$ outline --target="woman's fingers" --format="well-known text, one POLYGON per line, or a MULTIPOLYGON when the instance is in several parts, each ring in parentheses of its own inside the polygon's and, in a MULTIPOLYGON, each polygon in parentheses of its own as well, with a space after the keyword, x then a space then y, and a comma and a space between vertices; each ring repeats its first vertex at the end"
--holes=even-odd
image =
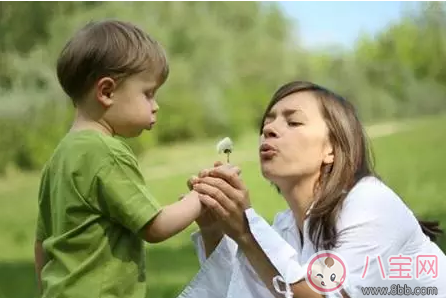
POLYGON ((236 203, 234 203, 231 199, 227 197, 223 191, 216 187, 205 183, 198 183, 194 185, 194 190, 201 194, 206 195, 207 195, 217 201, 223 208, 229 212, 232 212, 237 208, 236 203))
POLYGON ((200 178, 198 182, 196 183, 203 183, 214 187, 220 190, 227 197, 233 201, 235 197, 240 196, 240 191, 236 189, 223 179, 222 179, 209 176, 208 177, 200 178))
POLYGON ((209 176, 213 177, 220 178, 226 181, 233 187, 240 190, 244 190, 246 188, 240 176, 239 175, 241 172, 240 168, 234 166, 230 168, 226 167, 220 167, 212 169, 208 174, 209 176))
POLYGON ((235 212, 232 212, 220 204, 218 200, 205 194, 199 194, 199 198, 202 204, 209 208, 212 213, 216 218, 223 232, 237 242, 240 240, 243 235, 247 235, 249 232, 249 225, 247 221, 246 217, 243 211, 239 209, 235 209, 235 212))
POLYGON ((217 178, 221 179, 225 181, 236 191, 237 195, 232 192, 231 193, 227 192, 227 194, 231 200, 244 210, 249 208, 251 205, 249 196, 249 192, 237 172, 237 168, 228 169, 220 167, 215 169, 210 173, 210 177, 217 178))
POLYGON ((219 204, 219 202, 209 196, 204 194, 200 194, 199 197, 200 201, 215 214, 219 217, 222 218, 228 218, 229 216, 229 212, 219 204))

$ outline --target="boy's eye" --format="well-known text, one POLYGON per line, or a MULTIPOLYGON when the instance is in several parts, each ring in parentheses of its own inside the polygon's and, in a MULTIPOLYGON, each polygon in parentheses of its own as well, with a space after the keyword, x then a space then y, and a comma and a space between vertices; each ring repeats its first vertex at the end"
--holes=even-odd
POLYGON ((147 92, 146 90, 145 95, 148 99, 152 99, 154 96, 154 91, 152 90, 148 91, 147 92))

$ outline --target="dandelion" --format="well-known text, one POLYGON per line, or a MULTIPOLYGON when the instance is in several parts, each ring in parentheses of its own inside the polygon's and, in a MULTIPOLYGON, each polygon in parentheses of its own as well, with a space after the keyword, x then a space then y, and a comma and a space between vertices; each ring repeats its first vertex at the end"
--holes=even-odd
POLYGON ((233 144, 232 140, 228 137, 226 137, 217 143, 217 150, 219 154, 224 153, 227 155, 227 161, 229 164, 229 156, 233 149, 233 144))

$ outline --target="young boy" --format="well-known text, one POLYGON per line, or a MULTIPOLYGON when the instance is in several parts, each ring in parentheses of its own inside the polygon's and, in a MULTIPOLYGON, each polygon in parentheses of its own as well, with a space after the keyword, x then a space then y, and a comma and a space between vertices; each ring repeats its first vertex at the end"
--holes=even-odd
POLYGON ((35 248, 36 268, 40 289, 44 298, 97 298, 115 297, 124 298, 144 298, 146 288, 144 240, 153 243, 163 241, 183 230, 197 218, 202 210, 197 192, 190 192, 183 199, 164 208, 151 196, 138 166, 137 160, 127 145, 113 136, 135 137, 154 126, 158 109, 155 93, 168 77, 168 66, 164 51, 158 43, 140 29, 131 24, 118 21, 92 22, 74 35, 64 48, 58 60, 57 75, 62 88, 72 100, 76 110, 76 116, 70 132, 64 137, 43 169, 39 193, 39 207, 35 248))

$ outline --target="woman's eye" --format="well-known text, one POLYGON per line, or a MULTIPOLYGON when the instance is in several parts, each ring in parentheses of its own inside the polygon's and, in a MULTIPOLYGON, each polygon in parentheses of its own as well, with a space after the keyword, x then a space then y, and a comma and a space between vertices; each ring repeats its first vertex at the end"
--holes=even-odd
POLYGON ((330 280, 333 282, 336 278, 336 274, 334 273, 330 276, 330 280))
POLYGON ((290 126, 294 127, 302 125, 302 123, 293 121, 289 121, 288 124, 290 126))

